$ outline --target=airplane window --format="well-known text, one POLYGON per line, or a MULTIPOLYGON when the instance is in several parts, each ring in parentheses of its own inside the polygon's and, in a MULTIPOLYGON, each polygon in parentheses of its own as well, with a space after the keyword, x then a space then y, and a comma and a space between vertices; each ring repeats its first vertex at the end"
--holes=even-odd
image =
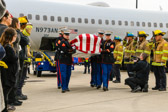
POLYGON ((82 19, 80 18, 78 18, 78 23, 82 23, 82 19))
POLYGON ((122 25, 122 21, 118 21, 118 24, 121 25, 122 25))
POLYGON ((75 23, 75 18, 73 16, 71 19, 72 24, 73 23, 75 23))
POLYGON ((44 22, 45 21, 47 21, 47 16, 45 14, 43 17, 44 22))
POLYGON ((50 19, 52 21, 56 20, 55 19, 54 16, 51 16, 50 19))
POLYGON ((91 23, 94 24, 95 24, 95 19, 91 19, 91 23))
POLYGON ((145 22, 142 22, 142 26, 145 27, 145 22))
POLYGON ((163 23, 160 23, 160 27, 162 28, 163 27, 163 23))
POLYGON ((125 21, 125 26, 128 26, 128 21, 125 21))
POLYGON ((88 24, 88 19, 86 18, 84 19, 86 24, 88 24))
POLYGON ((22 13, 18 16, 21 17, 25 15, 22 13))
POLYGON ((68 22, 68 17, 65 17, 65 22, 68 22))
POLYGON ((32 15, 30 14, 28 14, 28 19, 31 20, 32 20, 32 15))
POLYGON ((115 20, 112 20, 112 25, 115 25, 115 20))
POLYGON ((131 26, 134 26, 134 22, 132 20, 131 22, 131 26))
POLYGON ((157 23, 154 23, 154 27, 157 27, 157 23))
POLYGON ((166 27, 168 28, 168 23, 166 23, 166 27))
POLYGON ((148 22, 148 27, 151 27, 151 22, 148 22))
POLYGON ((102 24, 102 20, 100 18, 98 21, 99 24, 102 24))
POLYGON ((62 21, 62 18, 60 16, 57 18, 59 23, 60 22, 62 21))
POLYGON ((35 16, 36 20, 40 20, 40 16, 38 15, 35 16))
POLYGON ((140 22, 136 22, 136 25, 139 26, 140 26, 140 22))
POLYGON ((105 24, 108 25, 109 24, 109 20, 105 20, 105 24))

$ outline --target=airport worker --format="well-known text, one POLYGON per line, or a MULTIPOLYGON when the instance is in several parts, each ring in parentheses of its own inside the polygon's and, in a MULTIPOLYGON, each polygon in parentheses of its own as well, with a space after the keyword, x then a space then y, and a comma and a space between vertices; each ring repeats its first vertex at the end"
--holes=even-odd
POLYGON ((114 65, 114 73, 116 77, 116 80, 112 82, 116 83, 120 83, 121 82, 120 67, 122 63, 123 59, 123 46, 121 42, 122 41, 121 37, 117 36, 114 37, 115 46, 116 44, 114 51, 115 64, 114 65))
MULTIPOLYGON (((102 68, 101 63, 102 65, 102 59, 101 54, 99 55, 97 55, 97 89, 101 88, 102 82, 102 68)), ((98 33, 98 37, 102 38, 101 39, 101 42, 100 47, 103 41, 104 33, 105 33, 104 30, 99 30, 98 33)))
POLYGON ((163 39, 163 36, 167 33, 160 31, 162 30, 155 30, 153 33, 155 41, 153 44, 153 54, 154 52, 153 60, 152 64, 153 68, 156 81, 156 86, 153 88, 151 89, 153 90, 166 91, 166 75, 165 68, 168 57, 168 43, 167 41, 163 39))
POLYGON ((108 85, 110 73, 112 69, 112 65, 115 61, 113 54, 113 52, 115 48, 115 43, 111 40, 111 36, 112 32, 110 31, 106 31, 105 34, 105 38, 106 38, 102 43, 101 47, 102 51, 101 50, 102 62, 102 68, 103 72, 102 77, 103 85, 103 89, 104 91, 108 91, 108 85))
POLYGON ((129 73, 132 72, 133 65, 134 63, 132 59, 131 58, 132 55, 135 55, 135 51, 134 38, 134 34, 130 32, 127 32, 127 34, 123 41, 123 44, 125 48, 124 51, 124 64, 126 64, 127 68, 127 72, 129 77, 132 77, 132 74, 129 73))
POLYGON ((59 60, 60 68, 62 83, 62 93, 64 93, 71 90, 69 90, 69 85, 71 74, 71 66, 73 63, 72 58, 72 54, 76 52, 76 49, 70 46, 72 45, 69 42, 70 35, 70 31, 68 30, 64 30, 63 38, 60 44, 60 53, 59 60))
POLYGON ((90 74, 90 58, 84 58, 84 68, 85 66, 84 73, 82 74, 86 74, 87 73, 87 69, 88 69, 88 74, 90 74))
POLYGON ((59 37, 56 39, 55 46, 56 50, 55 51, 55 59, 56 63, 57 77, 57 88, 60 89, 61 89, 62 85, 61 87, 62 83, 60 69, 59 61, 60 51, 60 45, 63 38, 64 31, 62 30, 64 29, 60 29, 59 33, 59 37))

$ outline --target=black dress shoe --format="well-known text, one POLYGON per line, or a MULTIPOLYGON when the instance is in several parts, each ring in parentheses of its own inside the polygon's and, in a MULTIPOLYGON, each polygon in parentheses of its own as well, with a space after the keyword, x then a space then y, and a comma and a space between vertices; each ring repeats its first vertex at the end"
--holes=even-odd
POLYGON ((116 80, 114 81, 112 82, 114 83, 122 83, 120 81, 116 80))
POLYGON ((102 86, 97 86, 97 89, 100 89, 101 87, 102 86))
POLYGON ((104 91, 108 91, 108 88, 104 87, 103 88, 104 91))
POLYGON ((63 90, 62 89, 62 93, 65 93, 67 91, 63 90))
POLYGON ((153 88, 151 89, 153 90, 159 90, 159 87, 155 87, 153 88))
POLYGON ((95 85, 93 84, 91 84, 91 87, 95 87, 95 85))
POLYGON ((58 89, 61 89, 61 87, 58 87, 58 89))
POLYGON ((19 106, 21 106, 23 104, 17 101, 15 101, 15 102, 10 105, 19 106))
POLYGON ((166 88, 159 88, 159 91, 166 91, 166 88))

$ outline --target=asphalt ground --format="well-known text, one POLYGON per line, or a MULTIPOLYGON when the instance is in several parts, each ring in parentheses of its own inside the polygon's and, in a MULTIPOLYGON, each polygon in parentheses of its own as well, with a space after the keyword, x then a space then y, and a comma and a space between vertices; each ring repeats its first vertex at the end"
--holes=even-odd
MULTIPOLYGON (((117 84, 109 82, 109 91, 105 92, 101 89, 98 90, 95 88, 90 87, 90 81, 91 77, 90 74, 83 74, 84 66, 75 66, 75 70, 71 72, 72 74, 69 87, 71 92, 61 93, 61 89, 57 89, 57 79, 55 74, 47 72, 43 72, 42 77, 37 77, 33 74, 27 75, 30 77, 27 81, 23 89, 24 94, 28 95, 28 100, 24 101, 22 106, 18 106, 15 112, 168 112, 168 92, 153 91, 151 88, 155 86, 155 81, 154 74, 150 72, 149 85, 149 92, 147 93, 140 92, 136 93, 131 93, 128 86, 124 85, 124 81, 128 76, 126 72, 124 71, 121 72, 121 79, 122 79, 121 83, 117 84)), ((33 71, 30 72, 33 73, 33 71)))

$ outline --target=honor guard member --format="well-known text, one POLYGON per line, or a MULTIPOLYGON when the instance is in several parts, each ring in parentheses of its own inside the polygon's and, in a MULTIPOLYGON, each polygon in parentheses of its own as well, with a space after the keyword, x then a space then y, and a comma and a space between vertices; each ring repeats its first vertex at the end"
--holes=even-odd
POLYGON ((69 42, 69 38, 70 32, 69 30, 65 30, 63 36, 63 38, 60 44, 60 51, 59 62, 61 75, 62 83, 62 93, 64 93, 68 91, 70 91, 68 85, 69 87, 69 83, 71 75, 71 66, 73 63, 72 58, 72 54, 75 53, 76 50, 73 48, 71 46, 69 42))
POLYGON ((105 35, 106 40, 103 41, 101 46, 102 52, 101 50, 102 62, 102 67, 103 73, 102 77, 103 85, 103 89, 104 91, 108 91, 108 85, 110 73, 112 69, 112 64, 113 64, 115 60, 113 54, 113 52, 115 48, 115 43, 111 40, 111 36, 112 32, 108 31, 107 32, 106 30, 105 35))
POLYGON ((122 37, 116 36, 114 38, 115 46, 116 44, 114 51, 114 56, 115 62, 114 67, 114 71, 116 78, 117 79, 114 81, 112 82, 116 83, 120 83, 121 82, 120 67, 122 63, 123 59, 123 45, 121 43, 122 39, 120 38, 122 37))
POLYGON ((166 91, 166 75, 165 70, 166 62, 168 58, 168 42, 166 42, 162 37, 167 33, 160 31, 162 30, 156 30, 153 32, 155 39, 155 43, 153 45, 153 51, 154 55, 152 64, 153 66, 154 73, 156 81, 156 86, 153 88, 151 89, 153 90, 166 91))
POLYGON ((126 64, 127 68, 127 72, 130 78, 131 76, 132 78, 132 74, 129 73, 132 72, 133 65, 134 63, 132 59, 131 60, 131 56, 135 54, 135 50, 134 39, 134 34, 129 32, 127 32, 127 34, 123 41, 123 44, 125 48, 124 51, 124 64, 126 64))
MULTIPOLYGON (((101 88, 102 82, 102 68, 101 63, 102 65, 102 59, 101 54, 99 55, 97 55, 97 89, 101 88)), ((98 37, 102 38, 101 39, 101 43, 102 45, 104 35, 104 31, 103 30, 99 30, 98 33, 98 37)), ((101 46, 101 45, 100 44, 100 46, 101 46)))
POLYGON ((61 78, 60 67, 59 63, 60 49, 60 45, 63 38, 63 35, 64 33, 62 28, 59 32, 59 37, 56 39, 55 46, 56 51, 55 54, 56 67, 57 71, 57 83, 58 89, 61 89, 62 82, 61 78))
POLYGON ((97 87, 97 56, 91 56, 91 79, 90 83, 91 87, 97 87))

